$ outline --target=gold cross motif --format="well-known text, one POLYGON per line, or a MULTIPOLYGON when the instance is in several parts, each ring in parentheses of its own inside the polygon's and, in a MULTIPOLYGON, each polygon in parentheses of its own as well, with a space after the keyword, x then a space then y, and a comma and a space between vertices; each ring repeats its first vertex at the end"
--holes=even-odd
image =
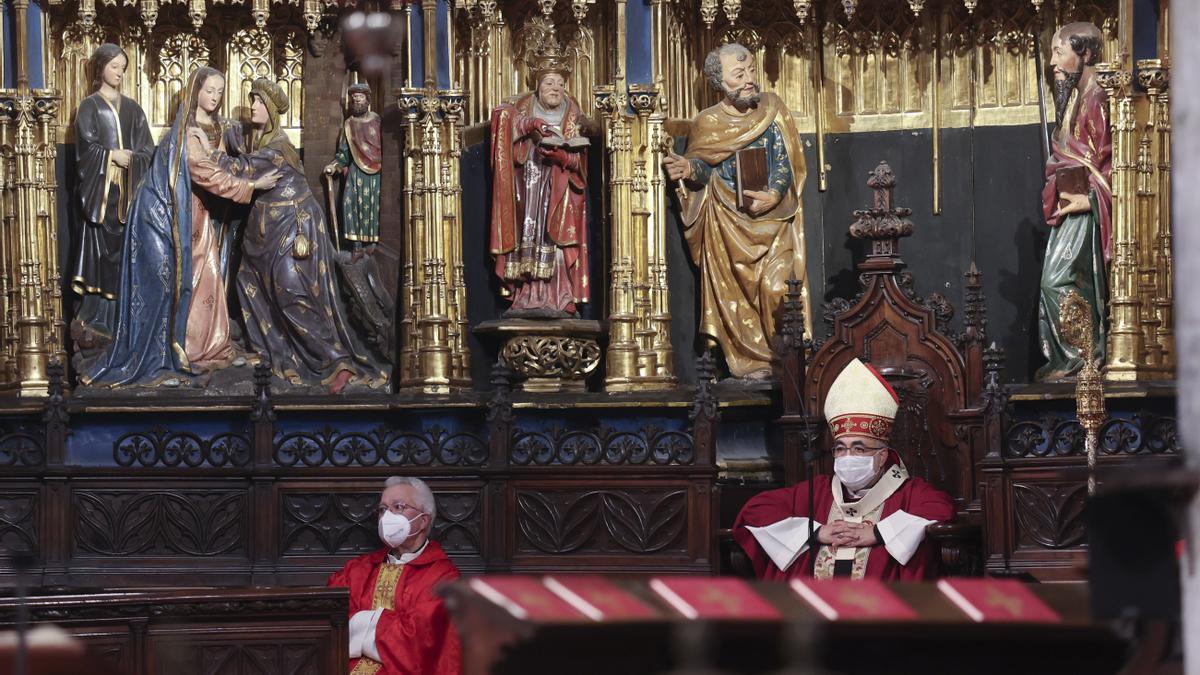
POLYGON ((867 614, 872 615, 878 614, 880 610, 880 601, 877 597, 863 593, 857 589, 847 589, 840 594, 839 601, 847 605, 857 607, 867 614))
POLYGON ((707 605, 720 605, 726 612, 735 613, 741 610, 742 602, 740 598, 733 597, 726 595, 716 588, 708 585, 700 598, 701 602, 707 605))
POLYGON ((987 597, 984 603, 990 607, 999 607, 1005 609, 1012 617, 1019 617, 1023 616, 1023 603, 1021 598, 1010 596, 1003 593, 994 587, 989 586, 987 590, 987 597))

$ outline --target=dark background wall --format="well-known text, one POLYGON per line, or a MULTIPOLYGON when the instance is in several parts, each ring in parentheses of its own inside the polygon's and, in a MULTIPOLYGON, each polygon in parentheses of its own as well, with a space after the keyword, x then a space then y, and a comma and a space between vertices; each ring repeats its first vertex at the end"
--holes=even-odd
MULTIPOLYGON (((982 272, 988 312, 989 337, 1007 350, 1009 381, 1026 382, 1038 362, 1036 338, 1037 289, 1047 230, 1040 217, 1041 164, 1038 126, 947 129, 941 131, 941 214, 933 215, 932 133, 930 129, 826 135, 826 161, 831 167, 827 191, 818 191, 816 138, 803 134, 808 171, 803 195, 809 280, 816 332, 822 335, 826 328, 820 319, 822 304, 836 297, 852 298, 858 290, 856 263, 864 259, 865 247, 847 234, 855 210, 870 206, 873 197, 865 179, 880 161, 887 161, 898 176, 895 204, 913 209, 914 234, 902 242, 901 251, 914 276, 919 295, 940 292, 962 311, 964 275, 974 261, 982 272)), ((504 308, 491 277, 486 240, 490 204, 487 142, 470 147, 463 157, 464 207, 471 323, 498 317, 504 308)), ((696 271, 683 239, 673 196, 668 227, 669 272, 677 375, 685 385, 695 381, 696 331, 698 311, 696 271)), ((596 239, 609 233, 598 221, 599 152, 592 151, 592 267, 594 275, 603 268, 602 247, 596 239)), ((473 351, 473 370, 479 383, 489 366, 473 351)), ((598 296, 607 290, 595 276, 593 290, 598 296)), ((598 319, 599 301, 584 313, 598 319)), ((675 146, 682 151, 686 143, 681 137, 675 146)), ((961 314, 952 323, 961 331, 961 314)))

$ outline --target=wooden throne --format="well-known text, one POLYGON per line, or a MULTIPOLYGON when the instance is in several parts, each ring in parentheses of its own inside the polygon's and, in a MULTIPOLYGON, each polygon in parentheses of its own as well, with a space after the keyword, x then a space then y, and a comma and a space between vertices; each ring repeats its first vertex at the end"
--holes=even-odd
POLYGON ((894 387, 902 399, 891 441, 912 475, 922 477, 952 495, 959 511, 954 521, 932 525, 928 534, 939 544, 946 573, 969 575, 982 573, 980 545, 982 519, 976 465, 986 450, 983 386, 986 318, 979 271, 974 266, 966 273, 964 331, 956 335, 949 330, 954 308, 940 293, 918 298, 912 278, 899 254, 899 240, 913 233, 909 209, 893 207, 894 173, 885 161, 873 170, 866 184, 874 191, 873 207, 855 212, 856 220, 849 228, 852 237, 870 242, 866 259, 859 264, 861 290, 853 300, 836 299, 825 306, 826 336, 813 338, 811 361, 806 364, 798 295, 792 292, 785 303, 782 335, 783 415, 779 421, 784 441, 785 478, 788 485, 807 478, 806 448, 817 448, 823 472, 833 469, 827 450, 833 442, 824 425, 822 403, 835 378, 852 358, 858 357, 876 367, 894 387))

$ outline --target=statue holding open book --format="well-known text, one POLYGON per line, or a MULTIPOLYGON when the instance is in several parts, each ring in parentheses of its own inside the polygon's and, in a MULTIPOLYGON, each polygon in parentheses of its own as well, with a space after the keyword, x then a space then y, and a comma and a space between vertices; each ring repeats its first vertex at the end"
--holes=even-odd
POLYGON ((587 137, 582 134, 586 121, 577 101, 567 93, 567 82, 571 72, 569 64, 555 50, 548 50, 536 59, 533 70, 535 90, 497 107, 492 116, 493 201, 489 248, 495 259, 494 272, 501 281, 502 293, 512 301, 506 318, 560 319, 578 316, 578 305, 589 300, 588 242, 586 200, 587 137))
POLYGON ((755 55, 740 44, 724 44, 708 54, 703 69, 710 85, 723 94, 720 102, 700 112, 692 122, 684 157, 671 152, 663 162, 669 177, 679 183, 683 225, 692 257, 700 272, 701 312, 699 332, 720 344, 730 373, 736 378, 761 379, 772 376, 771 338, 777 334, 776 319, 789 277, 802 282, 806 332, 811 333, 801 199, 805 168, 800 138, 790 111, 777 95, 759 90, 755 55))

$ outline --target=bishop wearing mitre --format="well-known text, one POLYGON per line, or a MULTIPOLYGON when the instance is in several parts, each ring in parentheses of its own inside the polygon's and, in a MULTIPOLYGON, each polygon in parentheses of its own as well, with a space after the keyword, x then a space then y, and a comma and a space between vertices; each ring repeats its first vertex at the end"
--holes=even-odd
POLYGON ((740 512, 734 527, 734 537, 750 558, 758 578, 772 580, 814 576, 822 580, 837 577, 891 581, 926 580, 937 576, 936 552, 925 538, 926 526, 953 518, 956 509, 950 496, 921 479, 909 475, 899 455, 888 443, 899 400, 894 390, 877 371, 856 358, 843 369, 827 393, 824 413, 833 435, 834 476, 823 475, 790 487, 768 491, 751 498, 740 512), (813 490, 813 511, 809 512, 809 490, 813 490))

